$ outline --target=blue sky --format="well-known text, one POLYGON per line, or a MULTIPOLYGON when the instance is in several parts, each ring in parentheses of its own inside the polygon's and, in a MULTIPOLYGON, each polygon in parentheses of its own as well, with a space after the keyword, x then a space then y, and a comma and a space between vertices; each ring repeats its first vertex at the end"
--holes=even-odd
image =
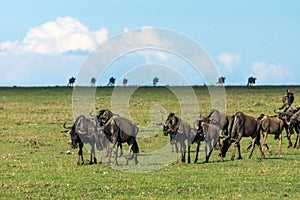
MULTIPOLYGON (((255 76, 258 84, 279 85, 300 84, 300 76, 298 72, 300 64, 298 55, 300 51, 300 1, 294 0, 279 1, 267 0, 260 1, 256 0, 248 1, 228 0, 168 1, 136 1, 71 1, 67 0, 61 1, 55 0, 47 1, 29 0, 25 1, 9 0, 1 0, 0 5, 1 9, 0 28, 0 86, 43 86, 66 85, 69 77, 77 75, 90 52, 106 40, 127 30, 138 29, 144 27, 155 27, 164 28, 176 31, 187 36, 202 46, 215 63, 221 75, 226 76, 226 85, 245 85, 249 76, 255 76)), ((146 56, 144 60, 129 63, 130 59, 122 59, 114 65, 121 67, 127 65, 142 65, 152 61, 146 56)), ((193 80, 192 84, 203 84, 203 80, 193 80)), ((112 74, 120 80, 123 74, 112 74)), ((132 77, 127 84, 135 83, 132 77)), ((153 77, 146 77, 150 83, 153 77)), ((165 80, 166 84, 172 84, 169 80, 165 80)), ((102 85, 107 83, 104 81, 97 84, 102 85)), ((162 83, 164 77, 159 77, 162 83)), ((205 84, 215 83, 211 81, 205 84)))

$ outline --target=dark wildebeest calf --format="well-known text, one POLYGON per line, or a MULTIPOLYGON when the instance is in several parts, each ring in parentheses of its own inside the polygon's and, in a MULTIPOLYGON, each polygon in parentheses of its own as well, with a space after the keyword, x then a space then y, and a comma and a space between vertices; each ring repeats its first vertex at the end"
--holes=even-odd
POLYGON ((257 120, 253 117, 245 114, 241 112, 237 112, 236 114, 231 117, 230 123, 230 127, 228 136, 224 139, 220 155, 222 160, 226 156, 226 152, 227 152, 231 144, 231 143, 235 141, 235 143, 233 151, 231 158, 232 161, 233 159, 234 161, 236 148, 238 148, 238 152, 239 154, 238 159, 242 159, 240 148, 240 140, 244 137, 251 137, 252 139, 252 144, 251 151, 249 157, 250 160, 256 144, 258 145, 261 152, 261 157, 263 158, 265 157, 261 147, 260 140, 260 134, 257 130, 257 120))
POLYGON ((191 128, 189 124, 183 120, 182 120, 176 116, 175 115, 174 113, 170 113, 167 118, 163 125, 163 131, 165 136, 170 135, 170 143, 171 145, 175 144, 176 158, 176 163, 178 163, 178 143, 180 147, 181 157, 181 161, 185 163, 185 159, 186 147, 185 140, 189 141, 188 142, 188 163, 190 163, 190 149, 191 137, 190 132, 191 134, 191 128))
POLYGON ((114 149, 115 153, 115 165, 118 165, 117 158, 117 144, 126 143, 129 145, 129 151, 126 164, 128 164, 129 160, 134 158, 135 162, 135 164, 138 164, 137 154, 139 153, 139 148, 136 139, 136 137, 138 133, 138 127, 131 121, 118 115, 114 114, 109 110, 102 110, 97 117, 99 121, 102 125, 100 128, 100 135, 105 135, 110 142, 108 143, 110 144, 104 145, 109 147, 108 160, 108 165, 109 165, 111 161, 112 152, 114 149), (130 157, 131 150, 134 154, 130 157))
MULTIPOLYGON (((87 143, 91 145, 90 164, 97 163, 97 161, 95 153, 95 147, 97 136, 96 138, 97 128, 97 123, 95 120, 89 119, 82 115, 80 115, 75 121, 75 123, 70 127, 66 127, 66 123, 64 123, 63 127, 69 130, 63 131, 69 133, 71 138, 71 147, 73 148, 77 148, 79 147, 77 164, 84 164, 83 153, 82 148, 83 150, 84 143, 87 143)), ((96 146, 98 150, 102 150, 103 146, 102 141, 98 141, 96 146)))

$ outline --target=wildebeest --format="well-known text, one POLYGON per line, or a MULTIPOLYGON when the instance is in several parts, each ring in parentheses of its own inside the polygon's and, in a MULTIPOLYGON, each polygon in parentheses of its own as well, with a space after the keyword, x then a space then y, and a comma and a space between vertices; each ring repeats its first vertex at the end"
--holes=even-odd
POLYGON ((123 81, 123 85, 126 86, 128 82, 128 79, 124 78, 123 81))
POLYGON ((268 146, 266 142, 266 141, 268 134, 274 134, 278 135, 279 143, 278 149, 278 153, 279 157, 281 155, 282 137, 282 133, 284 126, 284 121, 278 117, 276 116, 269 116, 262 114, 257 118, 258 127, 258 131, 263 135, 262 151, 264 152, 264 146, 266 146, 266 147, 270 154, 271 154, 271 151, 268 146))
MULTIPOLYGON (((106 109, 102 110, 100 110, 98 114, 98 115, 95 116, 92 111, 88 114, 97 121, 100 127, 104 125, 112 115, 115 115, 120 116, 118 115, 113 113, 106 109), (104 114, 105 113, 107 114, 104 114)), ((118 143, 117 146, 117 151, 118 151, 119 146, 121 151, 120 154, 120 158, 123 154, 122 143, 118 143)), ((104 146, 107 148, 107 153, 106 157, 108 157, 109 151, 109 146, 107 145, 104 146)))
POLYGON ((256 78, 255 78, 251 76, 251 77, 248 78, 248 81, 247 86, 253 86, 255 84, 256 78))
POLYGON ((108 86, 114 86, 115 82, 115 78, 114 77, 110 77, 109 82, 107 85, 108 86))
POLYGON ((115 165, 118 165, 117 158, 117 144, 126 143, 129 145, 129 151, 126 164, 128 164, 129 160, 134 158, 135 162, 135 164, 138 164, 137 154, 139 153, 139 149, 138 144, 136 140, 136 137, 138 133, 138 127, 131 121, 116 114, 114 114, 109 110, 101 110, 97 116, 97 118, 101 125, 100 126, 100 134, 105 135, 108 139, 110 142, 109 147, 108 164, 110 164, 111 160, 112 152, 114 149, 115 153, 115 165), (131 150, 133 153, 131 157, 130 156, 131 150))
POLYGON ((285 123, 285 128, 287 132, 287 136, 289 143, 288 147, 292 147, 291 134, 295 132, 296 132, 296 140, 294 146, 294 148, 300 148, 300 108, 292 109, 291 107, 287 109, 286 108, 285 112, 277 112, 277 114, 281 116, 285 123))
POLYGON ((223 135, 228 135, 228 128, 231 115, 226 115, 226 113, 218 111, 219 110, 213 109, 209 114, 207 118, 207 122, 218 127, 222 132, 223 135))
POLYGON ((251 151, 249 157, 250 160, 256 144, 258 145, 261 153, 261 157, 263 158, 265 157, 261 147, 260 140, 260 135, 258 131, 257 130, 257 121, 254 117, 247 115, 246 115, 242 112, 237 112, 236 114, 231 117, 228 136, 224 139, 220 155, 222 160, 226 156, 226 152, 227 152, 232 142, 235 142, 234 148, 232 153, 231 160, 234 160, 236 148, 238 148, 238 152, 239 154, 238 159, 242 159, 240 148, 240 140, 244 137, 251 137, 252 139, 251 151))
POLYGON ((198 160, 198 154, 200 145, 200 141, 204 141, 205 147, 204 147, 206 159, 205 161, 208 162, 213 149, 215 147, 219 140, 219 131, 220 129, 216 126, 212 124, 203 121, 199 121, 199 123, 197 133, 192 143, 197 142, 196 154, 194 163, 196 163, 198 160))
POLYGON ((222 85, 225 83, 225 79, 227 79, 223 76, 222 76, 218 78, 218 82, 215 84, 222 85))
POLYGON ((186 147, 185 140, 189 141, 188 142, 188 163, 190 163, 190 154, 191 134, 190 136, 191 129, 190 125, 185 121, 176 116, 175 115, 174 113, 170 113, 165 121, 163 125, 163 131, 165 136, 169 135, 170 137, 170 141, 171 145, 175 145, 176 157, 176 163, 178 163, 178 143, 179 145, 181 156, 181 161, 185 163, 185 159, 186 147))
POLYGON ((296 140, 294 145, 294 149, 295 148, 299 149, 300 147, 300 110, 299 110, 290 117, 290 125, 295 131, 297 135, 296 136, 296 140))
POLYGON ((91 86, 95 86, 96 82, 96 78, 92 77, 91 80, 91 86))
POLYGON ((97 144, 96 146, 98 150, 102 150, 103 146, 102 142, 103 138, 101 138, 101 140, 97 139, 96 135, 98 131, 97 128, 97 123, 95 120, 89 119, 82 115, 78 116, 80 117, 77 117, 73 125, 69 127, 66 127, 66 123, 64 123, 63 127, 68 130, 64 131, 69 133, 71 138, 71 148, 75 148, 79 147, 77 164, 84 164, 83 153, 82 149, 83 149, 84 144, 87 143, 91 145, 90 162, 90 164, 97 163, 97 159, 95 153, 95 144, 97 144))
POLYGON ((159 78, 155 77, 153 79, 153 86, 156 86, 159 81, 159 78))
POLYGON ((287 89, 285 93, 282 97, 282 101, 283 103, 282 107, 278 108, 279 110, 286 109, 290 107, 294 101, 294 93, 287 89))
MULTIPOLYGON (((292 134, 296 131, 298 134, 298 127, 297 129, 298 119, 297 114, 296 114, 300 109, 299 107, 295 109, 291 108, 293 107, 289 107, 285 109, 284 110, 283 112, 279 112, 279 111, 275 109, 274 111, 280 119, 282 119, 284 123, 284 128, 287 135, 288 143, 288 148, 292 147, 291 134, 292 134), (293 120, 290 119, 292 118, 293 120)), ((277 136, 274 138, 277 139, 277 136)), ((300 121, 300 118, 299 119, 300 121)))
POLYGON ((74 84, 76 79, 73 77, 72 76, 69 80, 68 84, 66 85, 72 87, 73 87, 73 83, 74 84))
MULTIPOLYGON (((226 136, 228 135, 228 131, 229 121, 231 116, 230 115, 226 115, 226 113, 218 111, 219 110, 213 109, 209 114, 208 116, 201 116, 200 114, 200 121, 206 122, 210 124, 215 125, 218 129, 222 131, 222 137, 226 136)), ((220 140, 219 140, 215 148, 217 149, 220 148, 221 144, 220 145, 220 140)))

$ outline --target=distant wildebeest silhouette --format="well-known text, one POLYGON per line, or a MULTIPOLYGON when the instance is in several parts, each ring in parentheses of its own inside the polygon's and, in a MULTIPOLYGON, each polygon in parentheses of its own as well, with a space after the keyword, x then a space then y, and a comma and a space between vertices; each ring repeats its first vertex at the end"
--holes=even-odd
POLYGON ((153 82, 153 86, 156 86, 159 81, 160 80, 156 77, 154 77, 153 82))
POLYGON ((114 77, 110 77, 109 82, 107 85, 108 86, 114 86, 115 82, 116 79, 114 77))
POLYGON ((247 86, 253 86, 255 84, 256 78, 255 78, 251 76, 251 77, 248 78, 248 81, 247 86))
POLYGON ((126 86, 126 85, 128 81, 129 80, 124 78, 123 81, 123 85, 126 86))
POLYGON ((223 76, 222 76, 218 78, 218 82, 215 84, 222 85, 225 83, 225 79, 227 79, 223 76))
POLYGON ((91 86, 95 86, 96 82, 96 80, 93 76, 91 79, 91 86))
POLYGON ((69 80, 68 84, 66 85, 72 87, 73 87, 73 85, 76 79, 73 77, 72 76, 69 80))

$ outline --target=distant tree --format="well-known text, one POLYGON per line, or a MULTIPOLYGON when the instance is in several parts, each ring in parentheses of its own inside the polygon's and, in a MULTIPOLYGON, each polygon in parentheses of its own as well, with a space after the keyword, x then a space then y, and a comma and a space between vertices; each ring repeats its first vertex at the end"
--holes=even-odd
POLYGON ((128 79, 125 79, 124 77, 123 82, 123 84, 125 87, 128 82, 128 79))
POLYGON ((66 85, 72 87, 73 87, 73 83, 74 84, 76 79, 73 77, 72 76, 69 80, 68 84, 66 85))
POLYGON ((160 80, 156 77, 154 77, 153 82, 153 86, 156 86, 159 81, 160 80))
POLYGON ((109 82, 107 85, 108 86, 114 86, 115 82, 116 79, 114 77, 110 77, 109 82))

